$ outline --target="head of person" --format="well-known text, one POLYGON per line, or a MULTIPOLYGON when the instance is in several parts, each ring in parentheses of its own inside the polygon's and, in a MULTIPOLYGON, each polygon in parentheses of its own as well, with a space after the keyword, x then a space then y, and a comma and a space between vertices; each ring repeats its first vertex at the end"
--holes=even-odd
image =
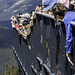
POLYGON ((69 4, 74 5, 74 10, 72 11, 75 11, 75 1, 73 0, 69 2, 71 3, 69 4))
POLYGON ((55 19, 59 18, 57 19, 63 19, 66 13, 67 13, 66 9, 64 5, 60 3, 56 3, 51 9, 54 15, 55 19))
POLYGON ((73 0, 71 0, 70 3, 71 4, 75 5, 75 1, 73 0))
POLYGON ((30 12, 30 16, 32 16, 33 12, 35 12, 35 10, 33 10, 30 12))
POLYGON ((64 5, 60 3, 56 3, 51 9, 55 15, 59 15, 64 16, 65 15, 66 9, 64 5))
POLYGON ((30 22, 33 18, 35 13, 35 10, 32 10, 30 13, 30 22))
POLYGON ((26 26, 30 24, 30 20, 28 19, 24 19, 23 24, 23 26, 26 26))
POLYGON ((18 13, 16 16, 17 18, 18 23, 20 21, 18 20, 22 17, 19 15, 22 15, 22 13, 18 13))
POLYGON ((41 12, 41 6, 37 6, 35 9, 36 12, 41 12))
POLYGON ((74 10, 74 6, 75 5, 71 4, 70 3, 68 11, 73 11, 74 10))
POLYGON ((16 18, 22 18, 19 16, 23 14, 22 13, 18 13, 16 16, 18 17, 16 18))
POLYGON ((17 21, 17 20, 14 15, 13 17, 12 15, 11 20, 13 21, 17 21))

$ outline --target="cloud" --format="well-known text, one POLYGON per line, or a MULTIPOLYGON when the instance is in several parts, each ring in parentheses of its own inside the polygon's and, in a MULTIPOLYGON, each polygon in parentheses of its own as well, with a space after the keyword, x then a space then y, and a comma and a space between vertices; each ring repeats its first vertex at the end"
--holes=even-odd
POLYGON ((3 10, 4 12, 8 10, 6 9, 3 10))
POLYGON ((25 5, 21 6, 23 7, 27 6, 25 5))
POLYGON ((23 2, 25 1, 23 0, 21 0, 17 2, 10 7, 9 10, 13 8, 23 2))
POLYGON ((19 10, 17 9, 12 12, 14 13, 18 11, 19 10))

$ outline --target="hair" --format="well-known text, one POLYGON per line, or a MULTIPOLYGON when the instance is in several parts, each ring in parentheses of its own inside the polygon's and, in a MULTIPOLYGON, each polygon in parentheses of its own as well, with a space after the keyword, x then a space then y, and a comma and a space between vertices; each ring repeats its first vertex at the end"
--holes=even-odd
POLYGON ((65 15, 67 11, 64 5, 60 3, 57 3, 50 9, 51 13, 52 11, 56 19, 57 14, 59 16, 65 17, 63 16, 65 15))
POLYGON ((18 17, 16 18, 19 23, 19 21, 20 17, 21 19, 20 15, 22 15, 22 13, 18 13, 16 16, 18 17))
POLYGON ((40 7, 42 7, 42 4, 39 4, 40 7))
POLYGON ((39 7, 41 7, 41 11, 43 9, 42 4, 39 4, 39 7))
POLYGON ((68 11, 73 11, 74 10, 74 6, 75 5, 71 4, 70 3, 68 11))
POLYGON ((36 13, 37 12, 39 11, 39 7, 41 6, 37 6, 35 9, 36 13))
POLYGON ((36 6, 35 11, 38 12, 42 10, 42 6, 38 5, 40 6, 36 6))
POLYGON ((14 16, 12 16, 11 19, 12 20, 16 17, 14 16))
POLYGON ((30 19, 25 19, 23 22, 23 26, 24 26, 30 23, 30 19))
POLYGON ((33 9, 30 13, 30 16, 32 16, 32 13, 36 11, 34 10, 33 9))
POLYGON ((17 14, 20 15, 22 15, 22 13, 17 14))

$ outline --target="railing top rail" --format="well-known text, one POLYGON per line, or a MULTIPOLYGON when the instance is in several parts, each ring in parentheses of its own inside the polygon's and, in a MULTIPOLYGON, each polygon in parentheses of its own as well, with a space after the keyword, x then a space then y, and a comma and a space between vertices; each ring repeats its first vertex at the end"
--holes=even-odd
POLYGON ((36 12, 36 14, 44 16, 49 18, 54 19, 54 16, 47 14, 40 12, 36 12))
MULTIPOLYGON (((55 19, 54 16, 47 14, 40 12, 36 12, 36 14, 40 15, 53 19, 55 19)), ((71 21, 71 25, 72 23, 75 27, 75 22, 73 21, 71 21)), ((63 22, 64 22, 64 20, 60 20, 63 22)))

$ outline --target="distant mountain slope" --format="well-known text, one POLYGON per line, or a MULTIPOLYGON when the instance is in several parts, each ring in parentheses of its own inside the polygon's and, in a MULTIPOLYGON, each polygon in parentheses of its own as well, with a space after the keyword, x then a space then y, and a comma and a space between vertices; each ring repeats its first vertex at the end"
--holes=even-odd
POLYGON ((40 4, 41 2, 41 0, 0 0, 0 5, 1 3, 0 8, 0 12, 1 10, 0 15, 0 48, 5 47, 3 48, 7 47, 11 47, 12 45, 12 41, 13 37, 12 39, 13 34, 12 36, 12 30, 10 17, 13 15, 15 15, 20 12, 22 13, 29 12, 32 10, 34 10, 36 6, 40 4))
POLYGON ((15 15, 20 12, 22 13, 27 12, 31 12, 29 11, 34 10, 37 5, 41 4, 41 0, 0 0, 0 18, 1 16, 0 21, 10 20, 10 17, 13 15, 15 15))
POLYGON ((14 1, 16 0, 0 0, 0 12, 2 12, 6 9, 10 8, 10 6, 11 6, 16 2, 19 0, 14 1))

